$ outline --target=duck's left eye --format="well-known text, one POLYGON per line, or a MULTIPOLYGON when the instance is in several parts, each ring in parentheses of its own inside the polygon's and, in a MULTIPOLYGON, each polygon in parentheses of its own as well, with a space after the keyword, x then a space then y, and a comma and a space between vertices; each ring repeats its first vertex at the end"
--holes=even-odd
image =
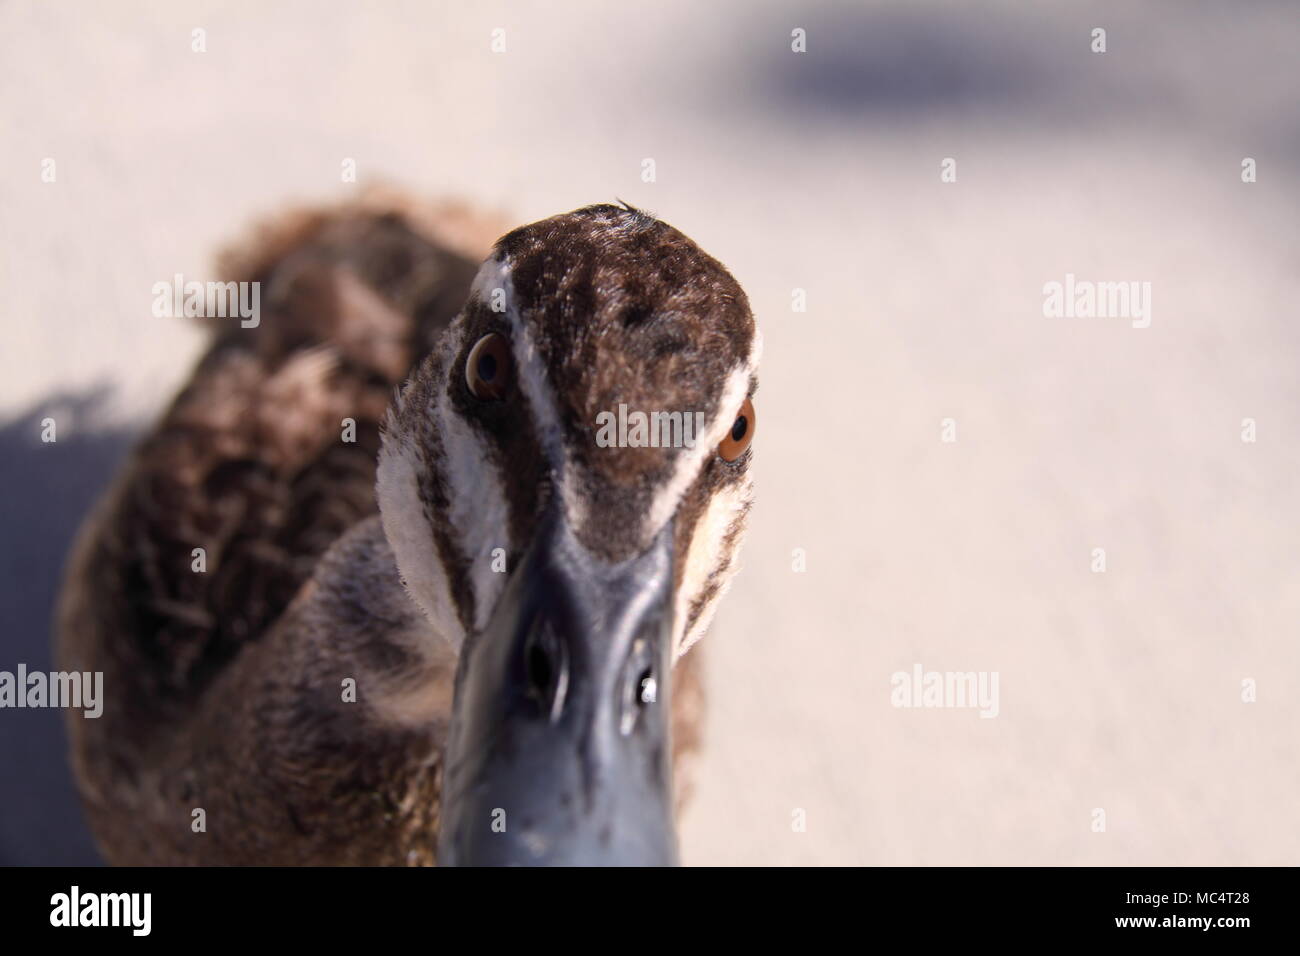
POLYGON ((497 333, 490 333, 480 338, 470 353, 465 368, 466 383, 472 395, 482 400, 493 400, 503 398, 513 375, 513 366, 510 348, 505 337, 497 333))
POLYGON ((735 419, 730 431, 718 445, 718 454, 724 461, 733 462, 740 458, 750 446, 755 430, 756 422, 754 408, 751 400, 746 399, 735 419))

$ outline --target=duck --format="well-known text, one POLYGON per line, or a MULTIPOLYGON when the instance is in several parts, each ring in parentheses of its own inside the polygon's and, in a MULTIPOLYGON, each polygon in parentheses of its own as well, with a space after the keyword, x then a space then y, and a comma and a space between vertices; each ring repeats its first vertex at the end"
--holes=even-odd
POLYGON ((697 645, 733 579, 754 496, 751 473, 760 336, 746 294, 727 269, 674 227, 624 202, 591 205, 508 231, 483 253, 463 209, 433 210, 408 201, 358 202, 285 214, 263 224, 219 259, 223 279, 261 284, 261 317, 255 326, 212 317, 207 345, 189 380, 136 447, 82 527, 68 560, 55 618, 59 667, 103 675, 103 712, 94 720, 69 711, 70 761, 86 817, 106 862, 119 865, 668 865, 680 863, 675 821, 689 787, 682 773, 700 746, 704 697, 697 645), (597 418, 625 406, 663 423, 663 442, 596 442, 597 418), (698 434, 671 441, 672 414, 699 417, 698 434))

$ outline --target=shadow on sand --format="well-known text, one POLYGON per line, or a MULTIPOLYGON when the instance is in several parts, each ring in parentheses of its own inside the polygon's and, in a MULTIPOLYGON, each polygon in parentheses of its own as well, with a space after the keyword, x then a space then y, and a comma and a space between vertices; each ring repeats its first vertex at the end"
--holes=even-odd
MULTIPOLYGON (((64 561, 78 527, 124 457, 137 433, 133 428, 90 429, 82 426, 108 398, 109 388, 101 387, 79 394, 54 394, 0 425, 0 554, 3 563, 0 616, 4 626, 0 670, 13 671, 20 662, 30 670, 52 669, 51 621, 64 561), (42 442, 42 420, 49 417, 57 423, 57 442, 42 442)), ((0 715, 0 865, 87 865, 101 862, 83 818, 68 765, 63 711, 53 709, 5 709, 0 715)))

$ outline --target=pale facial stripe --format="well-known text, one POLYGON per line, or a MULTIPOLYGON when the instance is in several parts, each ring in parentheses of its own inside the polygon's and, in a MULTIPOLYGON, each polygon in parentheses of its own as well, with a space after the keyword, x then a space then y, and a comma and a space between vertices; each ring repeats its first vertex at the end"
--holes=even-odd
POLYGON ((642 530, 642 540, 647 543, 655 537, 668 519, 676 512, 682 496, 694 481, 706 459, 716 453, 716 448, 731 428, 748 392, 749 385, 761 357, 762 345, 761 334, 756 330, 748 359, 729 374, 715 415, 693 447, 680 453, 671 479, 656 495, 648 511, 642 530))
MULTIPOLYGON (((753 498, 753 481, 747 476, 741 483, 718 490, 693 529, 674 610, 674 661, 683 654, 706 633, 715 612, 738 569, 739 537, 731 539, 734 532, 743 534, 744 522, 753 498), (715 588, 688 632, 686 628, 692 608, 710 588, 715 588)), ((681 459, 667 487, 656 497, 646 521, 645 534, 652 535, 677 511, 682 496, 694 481, 708 455, 715 453, 718 444, 734 424, 736 414, 748 393, 749 385, 761 359, 762 334, 756 329, 748 360, 730 373, 716 414, 702 440, 681 459)))
POLYGON ((753 497, 753 483, 747 478, 742 482, 717 492, 693 530, 674 610, 674 660, 683 654, 706 633, 714 613, 738 569, 739 540, 727 541, 734 531, 741 530, 753 497), (717 588, 704 605, 688 633, 686 628, 692 608, 697 600, 714 584, 717 588))
MULTIPOLYGON (((443 386, 438 393, 435 412, 444 451, 443 471, 448 486, 449 516, 464 557, 469 563, 469 574, 474 603, 474 628, 483 629, 505 585, 506 575, 493 570, 492 551, 498 547, 510 551, 510 544, 503 536, 509 526, 509 511, 502 482, 484 437, 457 413, 449 399, 449 388, 443 386)), ((461 325, 449 353, 458 356, 465 345, 465 327, 461 325)), ((449 378, 461 373, 456 366, 448 371, 449 378)))
POLYGON ((520 314, 514 293, 509 261, 490 259, 480 269, 475 280, 472 293, 480 302, 491 305, 495 291, 499 289, 504 297, 505 315, 511 327, 510 341, 519 385, 527 399, 540 445, 556 476, 556 483, 570 526, 577 529, 585 523, 586 509, 571 480, 573 472, 569 454, 564 444, 561 422, 555 395, 548 378, 544 359, 536 347, 529 329, 520 314))

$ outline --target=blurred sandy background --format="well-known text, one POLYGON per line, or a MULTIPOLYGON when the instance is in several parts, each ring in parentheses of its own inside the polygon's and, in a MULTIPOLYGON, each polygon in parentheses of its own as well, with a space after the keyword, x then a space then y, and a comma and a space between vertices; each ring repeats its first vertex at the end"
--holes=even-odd
MULTIPOLYGON (((666 218, 727 264, 748 291, 766 338, 757 437, 759 500, 740 578, 706 643, 712 709, 695 800, 682 822, 684 860, 698 864, 1300 864, 1300 562, 1300 444, 1297 50, 1300 24, 1294 5, 1268 2, 719 4, 481 3, 34 3, 0 2, 0 622, 0 669, 48 667, 48 613, 69 536, 129 442, 184 378, 201 342, 183 321, 150 316, 153 282, 209 276, 214 249, 291 200, 338 200, 377 180, 498 210, 516 224, 618 196, 666 218), (928 669, 999 671, 1001 714, 892 708, 888 677, 919 662, 928 669), (1151 281, 1154 321, 1043 318, 1042 285, 1070 272, 1082 279, 1151 281), (59 416, 59 444, 39 444, 39 420, 59 416), (1108 53, 1089 52, 1091 29, 1107 29, 1108 53), (957 159, 958 182, 939 183, 942 158, 957 159), (359 185, 340 183, 340 163, 356 159, 359 185), (807 29, 808 53, 790 52, 792 28, 807 29), (1241 703, 1242 679, 1258 681, 1258 703, 1241 703), (1257 159, 1258 183, 1240 182, 1245 156, 1257 159), (956 419, 958 441, 940 442, 941 419, 956 419), (1090 572, 1094 547, 1106 548, 1108 572, 1090 572), (791 289, 806 289, 807 313, 791 312, 791 289), (657 183, 640 182, 642 159, 657 161, 657 183), (505 28, 506 53, 489 51, 492 29, 505 28), (57 183, 40 182, 44 158, 56 159, 57 183), (1245 417, 1257 420, 1258 442, 1239 439, 1245 417), (207 53, 191 52, 192 29, 206 30, 207 53), (1093 808, 1107 811, 1107 832, 1091 832, 1093 808), (792 549, 806 550, 807 572, 792 572, 792 549)), ((0 711, 0 863, 72 863, 96 859, 67 779, 57 712, 0 711)))

